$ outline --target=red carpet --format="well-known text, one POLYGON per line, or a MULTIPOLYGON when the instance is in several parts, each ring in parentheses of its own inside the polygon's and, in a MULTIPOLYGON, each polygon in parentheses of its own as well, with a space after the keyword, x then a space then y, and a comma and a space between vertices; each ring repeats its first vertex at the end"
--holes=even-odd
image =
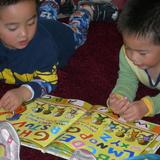
MULTIPOLYGON (((98 104, 105 105, 105 102, 115 83, 117 78, 118 64, 118 52, 122 43, 121 37, 118 33, 115 24, 109 23, 92 23, 89 30, 88 39, 86 43, 82 47, 77 50, 75 54, 70 61, 70 63, 62 70, 58 70, 59 78, 59 84, 57 89, 53 95, 59 96, 67 98, 75 98, 87 101, 94 104, 98 104)), ((21 160, 33 160, 31 159, 38 160, 60 160, 60 158, 55 158, 51 155, 42 153, 38 151, 24 147, 22 147, 21 152, 21 160)), ((156 91, 149 90, 143 86, 141 86, 138 92, 138 97, 145 95, 152 95, 156 94, 156 91)), ((0 96, 8 89, 13 86, 3 85, 1 83, 0 96)), ((156 116, 151 118, 145 118, 148 120, 160 124, 160 116, 156 116)))

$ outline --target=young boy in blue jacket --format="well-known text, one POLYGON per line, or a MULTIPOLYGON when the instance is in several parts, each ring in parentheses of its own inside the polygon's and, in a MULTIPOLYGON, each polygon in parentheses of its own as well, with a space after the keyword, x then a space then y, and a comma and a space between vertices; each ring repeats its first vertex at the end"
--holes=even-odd
POLYGON ((16 84, 17 88, 7 91, 0 100, 0 106, 8 110, 13 111, 24 102, 37 98, 54 91, 57 85, 58 78, 57 75, 57 68, 65 66, 70 58, 73 54, 76 48, 80 47, 85 42, 90 21, 93 20, 102 21, 115 20, 117 17, 117 9, 107 2, 99 3, 95 2, 81 2, 79 9, 72 14, 67 25, 57 21, 58 12, 61 1, 59 0, 47 0, 43 2, 39 8, 38 7, 38 0, 4 0, 0 2, 0 63, 1 61, 0 70, 0 80, 5 83, 10 84, 16 84), (40 10, 37 12, 37 7, 40 10))

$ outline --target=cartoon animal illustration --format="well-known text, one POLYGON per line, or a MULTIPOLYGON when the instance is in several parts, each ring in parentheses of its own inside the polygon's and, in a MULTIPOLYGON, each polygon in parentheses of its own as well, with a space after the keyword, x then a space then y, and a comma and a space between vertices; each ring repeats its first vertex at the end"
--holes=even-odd
POLYGON ((130 134, 129 132, 128 138, 127 136, 126 141, 132 142, 135 141, 135 140, 137 137, 139 133, 139 131, 135 131, 134 128, 131 132, 130 134))
POLYGON ((75 115, 77 115, 78 110, 79 109, 76 108, 72 109, 68 112, 67 112, 65 117, 69 119, 71 119, 75 117, 75 115))
POLYGON ((40 102, 36 102, 36 106, 32 108, 32 111, 36 113, 42 112, 44 108, 43 106, 46 104, 40 102))
POLYGON ((145 121, 141 120, 136 121, 134 122, 135 124, 135 126, 146 129, 149 129, 149 123, 148 125, 145 121))
POLYGON ((109 132, 113 132, 116 128, 117 129, 118 124, 117 124, 112 121, 108 124, 109 125, 105 127, 104 130, 109 132))
POLYGON ((84 115, 83 117, 91 117, 93 113, 93 111, 87 111, 84 115))
POLYGON ((69 99, 68 102, 70 104, 79 106, 83 106, 84 102, 85 101, 74 99, 69 99))
POLYGON ((56 106, 57 108, 56 107, 57 111, 53 114, 55 117, 58 117, 62 115, 65 111, 65 107, 63 106, 56 106))
POLYGON ((36 102, 36 106, 32 108, 32 110, 34 113, 38 113, 42 112, 44 114, 51 114, 53 109, 55 108, 55 105, 42 103, 43 102, 36 102))
POLYGON ((93 111, 88 111, 85 113, 84 114, 82 117, 84 119, 85 119, 86 122, 92 123, 92 117, 93 111))
POLYGON ((101 125, 103 121, 108 117, 101 114, 98 113, 98 115, 97 113, 98 117, 95 117, 95 118, 92 122, 98 125, 101 125))
POLYGON ((103 112, 108 112, 108 110, 109 112, 108 107, 104 106, 98 106, 97 109, 98 111, 103 112))
POLYGON ((128 127, 120 126, 120 128, 116 133, 115 135, 118 137, 124 137, 125 136, 125 132, 126 134, 129 129, 128 127))
POLYGON ((138 143, 142 145, 144 145, 148 144, 151 139, 152 139, 153 135, 152 134, 147 136, 148 135, 140 134, 137 139, 138 143))
POLYGON ((53 111, 55 107, 54 105, 50 105, 49 103, 48 108, 47 110, 46 108, 43 112, 43 114, 47 114, 47 115, 52 113, 52 109, 53 111))

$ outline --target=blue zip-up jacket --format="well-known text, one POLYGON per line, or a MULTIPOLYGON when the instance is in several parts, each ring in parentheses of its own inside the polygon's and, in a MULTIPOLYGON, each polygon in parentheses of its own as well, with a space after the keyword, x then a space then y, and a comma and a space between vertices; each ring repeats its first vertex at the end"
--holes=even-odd
POLYGON ((33 98, 37 98, 49 93, 55 90, 57 83, 58 79, 57 74, 57 67, 64 67, 74 52, 75 44, 73 35, 73 31, 68 27, 62 23, 57 21, 52 20, 39 20, 36 33, 34 37, 26 48, 22 49, 11 49, 7 48, 0 42, 0 80, 8 84, 14 84, 21 85, 25 84, 29 86, 33 90, 34 94, 33 98))

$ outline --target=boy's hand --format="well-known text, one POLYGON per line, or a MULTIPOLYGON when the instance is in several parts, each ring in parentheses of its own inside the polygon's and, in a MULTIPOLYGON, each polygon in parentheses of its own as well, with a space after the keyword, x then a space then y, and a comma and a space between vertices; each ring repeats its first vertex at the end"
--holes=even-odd
POLYGON ((131 103, 130 103, 128 108, 121 117, 122 117, 127 121, 133 121, 142 119, 144 116, 148 111, 147 107, 146 106, 142 100, 138 100, 140 101, 135 101, 131 103))
POLYGON ((115 94, 111 94, 109 97, 108 101, 109 103, 109 105, 113 112, 117 114, 121 114, 120 115, 124 113, 128 108, 129 103, 130 103, 128 99, 126 98, 128 97, 119 97, 115 94))
POLYGON ((28 100, 31 96, 31 92, 25 87, 21 86, 21 87, 14 89, 12 89, 6 92, 0 100, 0 107, 1 107, 9 111, 13 111, 18 107, 24 102, 28 100))

